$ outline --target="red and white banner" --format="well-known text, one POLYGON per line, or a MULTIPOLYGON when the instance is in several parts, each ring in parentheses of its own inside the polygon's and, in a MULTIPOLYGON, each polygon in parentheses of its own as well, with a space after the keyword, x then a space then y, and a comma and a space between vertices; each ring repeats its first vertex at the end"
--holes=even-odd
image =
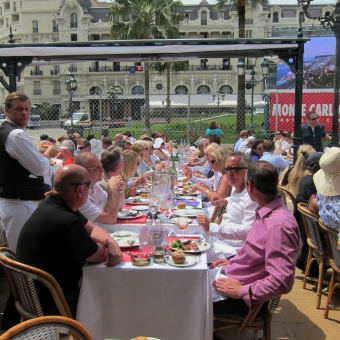
MULTIPOLYGON (((280 130, 289 131, 294 131, 295 93, 285 93, 279 92, 279 93, 270 93, 270 131, 280 130)), ((330 132, 332 129, 333 105, 333 92, 314 92, 312 93, 303 93, 302 100, 302 125, 307 122, 306 114, 310 111, 316 111, 320 117, 319 122, 324 125, 325 125, 326 131, 330 132)))

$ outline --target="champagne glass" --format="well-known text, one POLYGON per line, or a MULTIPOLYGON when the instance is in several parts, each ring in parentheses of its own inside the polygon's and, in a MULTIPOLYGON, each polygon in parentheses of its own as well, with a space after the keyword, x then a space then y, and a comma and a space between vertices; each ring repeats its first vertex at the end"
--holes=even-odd
POLYGON ((178 221, 177 225, 180 230, 182 230, 182 240, 184 240, 184 232, 187 228, 188 227, 189 219, 186 217, 178 217, 178 221))
POLYGON ((150 197, 149 206, 149 210, 152 216, 153 222, 154 220, 154 215, 158 210, 158 201, 159 201, 156 194, 151 194, 150 197))
POLYGON ((138 235, 139 239, 139 248, 141 252, 144 250, 145 250, 147 244, 149 243, 150 239, 150 231, 148 227, 146 226, 142 226, 139 231, 138 235))

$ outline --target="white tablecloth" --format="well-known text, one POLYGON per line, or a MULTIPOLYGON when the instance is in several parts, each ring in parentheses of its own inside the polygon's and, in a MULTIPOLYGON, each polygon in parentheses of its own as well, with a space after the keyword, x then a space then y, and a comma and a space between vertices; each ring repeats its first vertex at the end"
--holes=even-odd
POLYGON ((144 335, 158 338, 162 340, 212 340, 213 320, 212 300, 207 268, 204 260, 205 256, 202 256, 202 262, 193 267, 183 268, 171 267, 165 264, 154 264, 148 267, 137 268, 128 263, 122 263, 116 267, 106 268, 103 264, 87 266, 83 271, 83 281, 78 305, 77 318, 90 332, 95 340, 110 339, 130 339, 140 335, 144 335))

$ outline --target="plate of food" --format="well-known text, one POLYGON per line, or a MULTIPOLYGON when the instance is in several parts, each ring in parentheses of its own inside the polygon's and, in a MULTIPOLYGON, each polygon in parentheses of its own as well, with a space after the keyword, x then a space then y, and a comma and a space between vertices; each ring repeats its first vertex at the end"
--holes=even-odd
POLYGON ((202 252, 207 250, 211 248, 211 245, 203 239, 197 240, 189 240, 191 239, 185 240, 181 240, 179 239, 172 242, 170 242, 169 246, 172 250, 176 251, 178 250, 182 251, 186 253, 193 253, 202 252))
POLYGON ((126 198, 126 202, 127 204, 136 205, 143 205, 147 204, 149 200, 148 198, 145 198, 137 196, 135 197, 131 197, 127 199, 126 198))
MULTIPOLYGON (((171 218, 169 219, 169 223, 174 224, 178 224, 178 218, 176 217, 171 218)), ((189 224, 192 223, 193 220, 188 218, 188 222, 189 224)))
POLYGON ((140 218, 138 217, 143 216, 143 213, 139 211, 137 211, 130 209, 132 210, 126 210, 118 211, 118 219, 131 219, 140 218))
POLYGON ((120 247, 127 248, 129 248, 139 246, 139 242, 138 235, 136 232, 130 231, 120 230, 110 234, 116 241, 120 247))
POLYGON ((196 197, 190 196, 177 196, 177 199, 186 200, 196 200, 196 197))
POLYGON ((137 205, 135 206, 134 206, 130 209, 140 211, 145 211, 149 209, 150 208, 146 205, 137 205))
POLYGON ((174 212, 172 213, 176 216, 181 217, 195 217, 199 214, 204 214, 204 210, 195 208, 187 207, 185 209, 181 209, 175 208, 174 212))
POLYGON ((180 251, 176 251, 172 254, 171 258, 170 256, 166 258, 166 263, 172 266, 181 267, 186 267, 195 265, 197 262, 197 258, 193 256, 187 255, 184 252, 180 251))
POLYGON ((54 167, 55 166, 61 165, 62 164, 62 160, 58 159, 55 159, 51 158, 50 161, 50 166, 54 167))
POLYGON ((200 191, 196 190, 195 192, 191 192, 190 190, 183 189, 181 190, 177 190, 177 195, 196 195, 200 194, 200 191))

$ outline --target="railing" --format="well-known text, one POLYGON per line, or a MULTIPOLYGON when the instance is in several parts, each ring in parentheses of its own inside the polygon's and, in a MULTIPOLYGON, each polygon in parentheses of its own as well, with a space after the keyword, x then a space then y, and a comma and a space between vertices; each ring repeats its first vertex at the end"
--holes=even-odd
POLYGON ((54 26, 53 28, 53 32, 58 32, 58 26, 54 26))
POLYGON ((59 70, 50 70, 50 75, 57 75, 61 72, 59 70))
POLYGON ((253 19, 245 19, 245 24, 249 24, 252 25, 253 23, 253 19))
POLYGON ((206 71, 213 70, 217 71, 221 70, 232 70, 232 65, 209 65, 205 67, 204 66, 196 65, 189 65, 188 71, 206 71))
POLYGON ((43 75, 43 71, 41 70, 31 70, 30 73, 31 76, 41 76, 43 75))
POLYGON ((38 33, 39 32, 38 27, 33 27, 32 32, 34 33, 38 33))
POLYGON ((70 22, 70 28, 78 28, 78 22, 70 22))
POLYGON ((42 90, 33 90, 33 95, 42 95, 42 90))
POLYGON ((207 25, 207 20, 201 20, 201 25, 207 25))
POLYGON ((53 89, 53 95, 60 95, 61 93, 61 89, 53 89))
POLYGON ((97 68, 95 67, 89 67, 89 72, 129 72, 130 68, 130 66, 122 66, 118 67, 106 66, 101 66, 97 68))

